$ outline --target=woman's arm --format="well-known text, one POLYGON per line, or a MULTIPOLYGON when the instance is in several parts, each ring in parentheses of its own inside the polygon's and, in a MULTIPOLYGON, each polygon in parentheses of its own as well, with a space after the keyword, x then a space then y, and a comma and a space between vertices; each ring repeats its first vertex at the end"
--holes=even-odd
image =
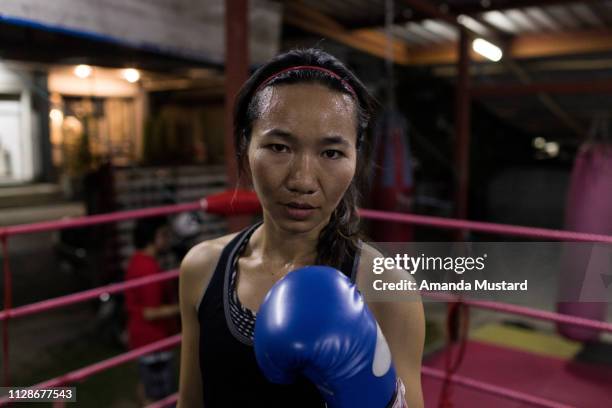
POLYGON ((169 304, 167 305, 161 305, 157 307, 148 307, 143 309, 143 313, 144 319, 149 321, 168 318, 173 317, 179 313, 179 304, 169 304))
POLYGON ((201 373, 199 363, 199 325, 196 307, 213 271, 210 265, 210 260, 213 250, 209 242, 204 242, 191 249, 182 262, 179 277, 179 302, 182 326, 182 337, 180 363, 179 395, 178 408, 203 408, 201 373))
POLYGON ((425 323, 422 302, 414 300, 415 301, 387 302, 370 303, 369 305, 380 326, 383 333, 388 342, 394 364, 398 375, 402 380, 406 389, 406 401, 409 408, 422 408, 424 405, 421 382, 421 369, 425 332, 425 323))
MULTIPOLYGON (((425 321, 423 307, 420 297, 417 293, 406 296, 407 300, 382 302, 367 302, 377 321, 388 343, 392 355, 392 359, 398 375, 406 387, 406 401, 409 408, 423 408, 424 404, 421 383, 421 368, 425 334, 425 321)), ((366 285, 371 285, 373 276, 372 267, 372 258, 383 256, 370 246, 364 245, 359 266, 357 282, 362 293, 368 293, 366 285)), ((412 276, 404 270, 391 270, 385 272, 385 281, 389 282, 394 281, 398 282, 404 279, 413 280, 412 276)))
POLYGON ((196 308, 209 283, 223 248, 236 234, 232 234, 209 241, 202 242, 190 250, 181 264, 179 280, 179 302, 182 325, 182 336, 178 408, 204 408, 202 382, 199 359, 199 338, 200 328, 196 308))

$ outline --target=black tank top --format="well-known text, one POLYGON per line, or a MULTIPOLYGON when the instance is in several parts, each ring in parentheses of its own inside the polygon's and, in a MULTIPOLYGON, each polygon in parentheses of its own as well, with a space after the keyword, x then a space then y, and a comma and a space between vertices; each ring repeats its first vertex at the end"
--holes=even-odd
MULTIPOLYGON (((255 407, 278 408, 296 407, 313 408, 324 408, 325 404, 316 387, 305 378, 299 378, 295 383, 287 385, 274 384, 268 381, 258 367, 251 339, 241 334, 232 320, 229 312, 230 280, 236 260, 252 234, 260 223, 241 231, 223 250, 215 270, 198 308, 198 318, 200 326, 199 351, 200 367, 203 389, 204 408, 245 408, 255 407)), ((343 261, 341 271, 355 283, 359 254, 353 252, 343 261)))

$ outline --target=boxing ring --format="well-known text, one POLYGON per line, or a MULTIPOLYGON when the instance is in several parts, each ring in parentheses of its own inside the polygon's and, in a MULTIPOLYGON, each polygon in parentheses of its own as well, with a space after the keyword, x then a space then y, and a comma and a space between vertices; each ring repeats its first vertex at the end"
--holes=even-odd
MULTIPOLYGON (((11 386, 9 356, 10 342, 9 329, 11 320, 94 299, 105 293, 110 294, 124 291, 128 289, 177 278, 180 273, 176 270, 165 271, 155 276, 136 279, 104 286, 17 307, 12 308, 12 276, 8 249, 9 237, 18 235, 103 224, 148 217, 194 211, 202 211, 225 216, 255 214, 261 210, 260 206, 254 193, 243 191, 229 191, 207 197, 197 202, 126 211, 54 221, 11 226, 0 228, 0 240, 2 244, 5 309, 0 312, 3 329, 2 348, 4 365, 3 370, 3 386, 11 386)), ((434 406, 428 403, 427 380, 442 382, 441 390, 435 391, 440 397, 437 407, 452 407, 451 385, 482 394, 486 394, 516 404, 506 406, 528 406, 558 408, 566 408, 574 406, 563 402, 501 386, 456 373, 463 360, 466 344, 468 307, 527 317, 544 321, 560 323, 612 333, 612 323, 572 316, 500 302, 460 298, 452 295, 424 293, 423 296, 449 303, 448 321, 451 332, 457 329, 455 320, 460 321, 463 338, 456 344, 449 343, 449 347, 437 362, 443 369, 425 363, 422 368, 426 406, 434 406)), ((612 244, 612 236, 453 219, 361 209, 360 214, 363 219, 392 221, 436 228, 464 230, 558 241, 568 241, 612 244)), ((181 338, 179 334, 64 374, 31 386, 34 389, 75 384, 103 371, 137 359, 141 356, 180 344, 181 338)), ((148 406, 153 407, 164 407, 176 402, 179 395, 175 394, 148 406)), ((11 404, 5 396, 0 401, 0 406, 11 404)), ((53 406, 63 406, 62 402, 53 406)))

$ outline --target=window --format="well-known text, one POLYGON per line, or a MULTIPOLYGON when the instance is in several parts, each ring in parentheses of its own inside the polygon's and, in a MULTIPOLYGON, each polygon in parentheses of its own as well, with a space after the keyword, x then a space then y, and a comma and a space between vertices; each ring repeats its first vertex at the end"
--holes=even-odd
POLYGON ((9 184, 31 180, 33 176, 32 151, 31 135, 25 125, 26 123, 23 110, 24 104, 20 95, 0 95, 0 184, 9 184))

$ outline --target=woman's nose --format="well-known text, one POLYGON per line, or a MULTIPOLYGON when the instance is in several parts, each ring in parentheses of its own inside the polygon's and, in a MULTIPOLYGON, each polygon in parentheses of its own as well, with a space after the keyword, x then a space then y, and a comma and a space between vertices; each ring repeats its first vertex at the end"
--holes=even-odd
POLYGON ((286 187, 292 192, 304 194, 311 194, 315 192, 317 188, 317 181, 313 159, 306 154, 302 154, 295 157, 291 165, 290 173, 288 177, 286 187))

